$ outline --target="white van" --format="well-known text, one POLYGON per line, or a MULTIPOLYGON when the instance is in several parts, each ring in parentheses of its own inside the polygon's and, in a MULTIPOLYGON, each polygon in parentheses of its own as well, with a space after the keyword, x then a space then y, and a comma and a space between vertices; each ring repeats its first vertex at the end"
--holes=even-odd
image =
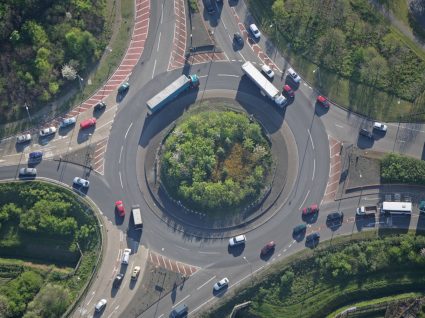
POLYGON ((131 249, 126 248, 125 250, 124 248, 124 252, 122 258, 122 264, 126 264, 126 266, 129 262, 129 258, 131 253, 131 249))

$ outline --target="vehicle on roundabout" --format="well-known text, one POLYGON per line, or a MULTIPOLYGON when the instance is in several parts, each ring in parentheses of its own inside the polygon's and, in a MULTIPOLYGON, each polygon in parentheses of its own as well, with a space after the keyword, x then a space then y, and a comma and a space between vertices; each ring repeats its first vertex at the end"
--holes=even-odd
POLYGON ((88 180, 87 180, 79 177, 75 177, 73 180, 74 187, 75 186, 84 188, 88 188, 90 183, 88 180))
POLYGON ((115 288, 119 288, 123 280, 124 276, 124 274, 120 273, 116 275, 113 283, 113 287, 115 288))
POLYGON ((45 128, 39 131, 39 135, 40 137, 44 137, 55 134, 56 132, 56 127, 50 126, 52 127, 45 128))
POLYGON ((302 211, 302 215, 304 216, 308 216, 313 215, 319 212, 319 208, 317 204, 313 204, 308 207, 305 207, 302 211))
POLYGON ((241 46, 245 43, 244 42, 243 38, 239 32, 235 33, 233 37, 233 41, 240 46, 241 46))
POLYGON ((141 268, 140 266, 135 266, 132 273, 131 278, 131 280, 137 280, 138 277, 140 272, 141 268))
POLYGON ((329 108, 330 106, 329 100, 325 97, 321 95, 319 95, 318 97, 317 95, 316 101, 317 103, 325 108, 329 108))
POLYGON ((27 143, 27 142, 31 141, 32 138, 30 134, 25 134, 18 136, 16 140, 16 143, 19 144, 27 143))
POLYGON ((306 238, 306 244, 317 244, 319 242, 320 238, 320 233, 316 232, 309 234, 306 238))
POLYGON ((33 162, 37 161, 41 161, 43 156, 43 153, 40 151, 34 151, 36 152, 31 152, 29 155, 29 161, 33 162))
POLYGON ((98 102, 94 107, 94 110, 95 112, 103 110, 107 107, 106 103, 102 101, 98 102))
POLYGON ((117 212, 118 212, 121 217, 125 216, 125 208, 122 200, 120 200, 115 202, 115 208, 117 212))
POLYGON ((373 127, 373 129, 384 132, 388 131, 387 130, 388 126, 382 123, 378 122, 374 122, 373 127))
POLYGON ((326 222, 328 223, 332 223, 337 222, 342 223, 344 214, 343 213, 342 211, 335 211, 337 212, 332 212, 327 215, 327 218, 326 222))
POLYGON ((270 253, 275 250, 276 244, 274 241, 271 241, 265 245, 261 250, 261 255, 264 256, 270 253))
POLYGON ((76 117, 70 117, 65 119, 60 123, 59 128, 65 128, 69 126, 74 125, 76 122, 76 117))
POLYGON ((19 175, 22 177, 35 177, 37 173, 37 172, 36 168, 30 168, 26 167, 28 168, 21 168, 19 171, 19 175))
POLYGON ((243 244, 247 243, 246 242, 246 236, 244 235, 240 235, 233 237, 229 239, 229 246, 231 247, 243 244))
POLYGON ((287 84, 283 86, 283 91, 282 91, 285 96, 289 98, 293 98, 295 96, 295 92, 294 91, 290 85, 287 84))
POLYGON ((96 118, 92 117, 94 118, 91 118, 84 120, 80 123, 80 129, 86 129, 95 125, 96 125, 96 118))
POLYGON ((296 226, 293 230, 293 235, 295 236, 299 236, 305 233, 307 228, 307 225, 303 223, 304 224, 300 224, 296 226))
POLYGON ((173 309, 170 315, 171 318, 186 318, 188 314, 188 306, 185 304, 179 304, 173 309))
POLYGON ((95 306, 95 311, 99 313, 100 312, 106 307, 107 301, 106 299, 101 299, 95 306))
POLYGON ((125 248, 123 253, 121 263, 125 265, 127 265, 129 262, 129 258, 131 253, 131 249, 127 248, 125 248))
POLYGON ((229 281, 230 280, 226 277, 222 279, 221 280, 214 284, 213 288, 216 292, 228 287, 229 281))

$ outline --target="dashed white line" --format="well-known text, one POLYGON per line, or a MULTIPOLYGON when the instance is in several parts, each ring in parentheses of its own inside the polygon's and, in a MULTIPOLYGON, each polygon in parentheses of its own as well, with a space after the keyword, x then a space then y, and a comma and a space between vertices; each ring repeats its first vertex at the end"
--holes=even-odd
POLYGON ((123 188, 123 186, 121 173, 119 170, 119 175, 121 187, 123 188))
POLYGON ((126 132, 125 135, 124 139, 126 139, 129 131, 131 128, 133 124, 134 123, 131 123, 126 132))
POLYGON ((121 159, 123 150, 123 146, 122 146, 120 151, 119 162, 120 163, 121 163, 121 159))
POLYGON ((245 63, 246 61, 246 60, 240 51, 238 51, 239 54, 242 58, 245 63))
POLYGON ((162 4, 161 15, 160 23, 162 24, 163 20, 164 6, 163 2, 162 4))
POLYGON ((312 149, 314 150, 314 148, 315 150, 314 145, 311 134, 309 129, 307 129, 309 135, 310 141, 312 145, 312 149))
POLYGON ((152 77, 151 78, 153 79, 155 71, 157 61, 156 60, 155 58, 154 65, 152 73, 152 77))
POLYGON ((305 198, 299 208, 299 210, 300 210, 306 201, 308 196, 310 192, 310 191, 309 189, 305 197, 305 198))
POLYGON ((218 252, 207 252, 199 251, 199 253, 204 254, 221 254, 218 252))
POLYGON ((159 36, 157 48, 157 53, 159 50, 160 43, 161 37, 161 33, 160 31, 159 36))
POLYGON ((227 28, 223 20, 221 20, 222 23, 225 29, 227 30, 227 28))
POLYGON ((239 78, 239 75, 229 74, 217 74, 217 76, 224 77, 234 77, 239 78))
POLYGON ((315 165, 316 167, 315 162, 315 158, 313 161, 313 169, 312 180, 314 180, 315 172, 315 165))
POLYGON ((199 290, 211 281, 217 277, 215 276, 212 277, 203 284, 196 289, 199 290))
POLYGON ((343 128, 343 126, 338 124, 336 124, 334 125, 340 128, 343 128))
POLYGON ((185 297, 177 303, 172 306, 172 308, 174 308, 184 301, 190 297, 190 295, 188 295, 185 297))

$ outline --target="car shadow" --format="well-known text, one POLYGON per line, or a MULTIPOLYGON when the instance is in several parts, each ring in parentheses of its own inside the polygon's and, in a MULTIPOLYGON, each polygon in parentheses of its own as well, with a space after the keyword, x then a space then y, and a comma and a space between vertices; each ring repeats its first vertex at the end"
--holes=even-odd
POLYGON ((376 219, 374 214, 369 214, 367 215, 356 215, 355 218, 355 223, 357 231, 361 231, 364 228, 372 228, 376 227, 376 219))
POLYGON ((239 1, 240 0, 228 0, 228 3, 230 7, 237 6, 237 5, 239 1))
POLYGON ((77 139, 77 143, 80 144, 84 142, 88 141, 93 134, 95 130, 96 127, 95 126, 91 126, 91 127, 84 129, 80 129, 78 133, 77 139))
POLYGON ((369 138, 365 136, 358 135, 357 143, 357 147, 361 149, 363 149, 372 148, 374 143, 374 139, 373 138, 369 138))
POLYGON ((313 249, 313 248, 317 247, 318 243, 319 245, 319 240, 313 240, 311 241, 306 241, 305 244, 306 247, 309 248, 313 249))
POLYGON ((70 125, 65 127, 59 127, 58 130, 58 135, 63 136, 67 135, 67 134, 75 128, 75 124, 70 125))
POLYGON ((266 253, 267 254, 261 254, 260 252, 260 258, 261 260, 266 262, 269 261, 274 254, 275 250, 275 248, 273 248, 273 249, 266 253))
POLYGON ((224 288, 222 289, 218 291, 217 291, 213 289, 213 296, 218 297, 216 298, 220 298, 223 297, 226 292, 227 292, 228 288, 228 286, 224 286, 226 287, 222 287, 224 288))
POLYGON ((136 280, 130 279, 129 284, 129 289, 132 290, 135 288, 137 282, 137 278, 136 280))
POLYGON ((245 248, 245 244, 242 244, 232 247, 229 245, 228 246, 228 254, 230 254, 234 257, 236 257, 240 256, 243 252, 245 248))
POLYGON ((295 241, 300 242, 304 240, 306 233, 306 231, 302 231, 304 232, 297 234, 293 233, 292 236, 292 237, 295 241))
POLYGON ((73 183, 72 188, 73 190, 79 194, 83 196, 86 196, 88 192, 88 190, 89 188, 78 186, 74 184, 73 183))
POLYGON ((374 136, 374 140, 378 140, 384 138, 386 134, 386 132, 384 131, 382 131, 374 129, 372 132, 373 136, 374 136))
POLYGON ((119 213, 116 208, 114 208, 115 222, 116 225, 121 225, 123 224, 125 219, 125 214, 124 216, 120 216, 119 213))
POLYGON ((328 113, 329 109, 329 107, 323 107, 320 103, 316 102, 315 103, 315 114, 320 117, 321 116, 322 116, 328 113))
POLYGON ((15 149, 17 153, 23 152, 23 151, 32 144, 30 143, 32 142, 28 141, 24 143, 15 143, 15 149))
POLYGON ((33 168, 34 168, 41 163, 42 160, 41 159, 39 160, 31 160, 29 159, 27 163, 28 167, 33 168))
POLYGON ((52 140, 53 140, 56 134, 52 134, 50 135, 42 137, 39 137, 38 140, 38 144, 44 146, 42 145, 46 145, 52 140))
POLYGON ((344 221, 326 221, 326 226, 332 231, 336 231, 342 226, 343 222, 344 221))
POLYGON ((97 119, 101 117, 105 112, 106 111, 106 107, 96 110, 93 106, 93 117, 95 117, 97 119))
POLYGON ((124 99, 128 92, 128 88, 126 91, 121 93, 117 93, 116 100, 117 103, 121 102, 124 99))
POLYGON ((290 75, 288 74, 285 79, 285 84, 291 86, 291 88, 295 91, 299 89, 300 85, 300 83, 294 81, 290 75))

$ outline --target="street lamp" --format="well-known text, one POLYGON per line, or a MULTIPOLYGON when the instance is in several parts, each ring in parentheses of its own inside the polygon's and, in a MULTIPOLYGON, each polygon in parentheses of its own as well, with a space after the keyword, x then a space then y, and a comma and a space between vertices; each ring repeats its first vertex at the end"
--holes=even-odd
POLYGON ((31 118, 28 106, 26 102, 25 103, 24 108, 25 106, 30 122, 31 120, 31 118))
POLYGON ((82 91, 82 83, 84 79, 77 74, 76 76, 79 80, 80 91, 81 89, 82 91))
POLYGON ((253 271, 251 261, 250 263, 244 255, 243 258, 247 263, 250 267, 251 275, 251 282, 253 286, 253 271))

